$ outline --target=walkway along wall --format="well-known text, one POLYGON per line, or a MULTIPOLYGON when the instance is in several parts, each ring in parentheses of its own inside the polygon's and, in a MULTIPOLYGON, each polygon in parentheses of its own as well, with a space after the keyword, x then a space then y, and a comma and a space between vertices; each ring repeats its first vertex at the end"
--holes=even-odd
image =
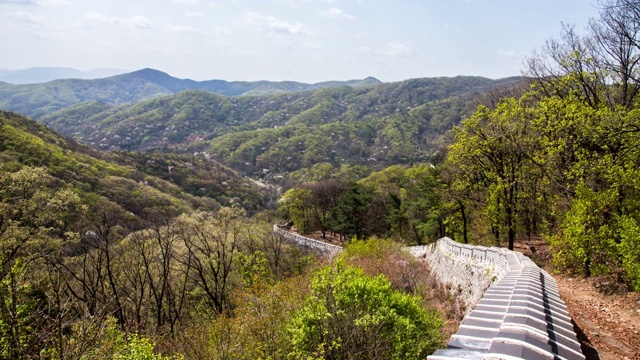
MULTIPOLYGON (((522 254, 501 248, 464 245, 444 237, 431 245, 405 248, 413 255, 428 262, 439 281, 459 290, 459 295, 467 305, 468 311, 457 333, 450 338, 446 349, 440 349, 427 358, 432 360, 467 359, 568 359, 584 359, 565 304, 560 298, 555 280, 522 254)), ((274 232, 281 234, 290 241, 332 256, 343 249, 338 246, 329 244, 290 233, 274 225, 274 232)))
POLYGON ((479 298, 473 309, 464 318, 457 333, 450 338, 446 349, 439 350, 427 358, 431 360, 466 359, 584 359, 570 318, 566 306, 560 298, 555 280, 523 254, 501 248, 490 248, 460 244, 448 238, 444 238, 431 245, 419 250, 415 248, 411 249, 413 254, 430 262, 441 282, 462 282, 457 277, 465 277, 468 271, 478 271, 485 268, 484 284, 471 286, 474 296, 469 296, 468 303, 473 303, 476 294, 483 286, 490 285, 479 298))

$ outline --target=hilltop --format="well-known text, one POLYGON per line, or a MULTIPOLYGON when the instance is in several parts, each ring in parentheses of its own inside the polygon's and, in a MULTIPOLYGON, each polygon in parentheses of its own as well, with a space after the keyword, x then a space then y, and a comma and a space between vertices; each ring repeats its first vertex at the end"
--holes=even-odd
POLYGON ((280 82, 260 81, 251 82, 235 81, 230 82, 221 80, 196 81, 188 79, 178 79, 158 70, 147 68, 125 74, 117 75, 99 79, 60 79, 38 84, 24 84, 16 85, 8 83, 5 78, 5 83, 0 82, 0 109, 14 111, 31 117, 38 118, 48 113, 62 109, 83 102, 93 100, 112 105, 131 104, 157 96, 173 94, 185 90, 201 90, 228 96, 274 94, 341 86, 360 87, 378 84, 380 81, 371 77, 362 80, 340 81, 333 81, 311 84, 289 81, 280 82))
MULTIPOLYGON (((515 86, 522 80, 518 78, 495 80, 477 77, 415 79, 363 87, 345 86, 262 96, 225 96, 201 90, 187 90, 174 95, 160 96, 131 105, 115 106, 97 101, 84 102, 41 117, 40 121, 53 129, 101 150, 153 151, 158 149, 180 153, 208 153, 242 173, 256 178, 268 176, 275 180, 297 171, 314 172, 356 165, 379 170, 392 164, 428 161, 438 156, 441 136, 470 114, 487 93, 495 89, 515 86)), ((170 79, 161 76, 154 81, 169 86, 170 79)), ((179 85, 172 85, 176 91, 179 85)))

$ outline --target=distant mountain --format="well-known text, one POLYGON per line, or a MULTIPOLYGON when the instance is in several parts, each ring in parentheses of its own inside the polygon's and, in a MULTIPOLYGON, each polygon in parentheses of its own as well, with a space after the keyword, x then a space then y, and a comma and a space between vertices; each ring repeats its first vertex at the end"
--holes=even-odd
POLYGON ((41 124, 15 113, 0 111, 0 157, 3 170, 16 169, 25 166, 44 166, 56 180, 59 187, 73 186, 83 199, 94 199, 98 196, 105 197, 136 215, 140 215, 147 208, 163 207, 183 211, 196 209, 214 210, 222 206, 238 205, 251 212, 266 207, 273 194, 269 189, 241 176, 231 169, 211 159, 205 154, 201 156, 155 153, 142 154, 119 152, 101 152, 59 135, 41 124))
POLYGON ((57 67, 36 67, 32 68, 15 70, 0 70, 0 81, 15 84, 34 84, 47 82, 62 79, 95 79, 107 77, 124 73, 127 71, 118 69, 100 68, 92 69, 84 71, 71 68, 57 67))
POLYGON ((80 103, 93 100, 111 105, 132 104, 155 96, 171 94, 186 90, 201 90, 228 96, 247 95, 261 95, 293 92, 331 87, 348 86, 355 88, 380 84, 379 80, 370 77, 362 80, 324 82, 316 84, 308 84, 288 81, 282 82, 259 81, 251 82, 212 80, 200 82, 188 79, 178 79, 158 70, 144 69, 134 72, 95 80, 67 79, 57 80, 39 84, 29 84, 19 85, 0 83, 0 109, 13 111, 33 117, 38 118, 46 114, 80 103))
MULTIPOLYGON (((246 175, 254 177, 284 178, 292 172, 313 172, 314 167, 324 166, 323 170, 338 169, 343 165, 364 166, 370 169, 383 168, 392 164, 430 161, 437 157, 441 136, 474 110, 482 96, 497 88, 515 86, 521 78, 494 80, 477 77, 415 79, 355 88, 346 86, 262 96, 228 97, 201 90, 191 90, 147 100, 132 105, 114 106, 93 101, 83 103, 43 116, 40 120, 48 126, 96 148, 108 150, 146 151, 160 149, 183 153, 207 153, 246 175)), ((154 79, 166 86, 179 86, 160 74, 146 72, 160 77, 154 79)))
POLYGON ((124 79, 132 77, 145 80, 161 86, 175 93, 186 90, 203 90, 227 96, 250 95, 266 95, 278 93, 284 93, 343 86, 358 87, 368 86, 380 84, 380 81, 372 77, 360 80, 338 81, 332 81, 310 84, 291 81, 274 82, 270 81, 255 81, 251 82, 241 81, 230 81, 218 80, 196 81, 189 79, 179 79, 157 70, 148 68, 126 74, 116 77, 124 79))
POLYGON ((139 78, 117 76, 103 79, 89 80, 71 79, 57 80, 41 84, 15 85, 9 84, 0 85, 0 109, 12 111, 36 118, 72 105, 87 101, 94 100, 109 104, 117 105, 133 103, 159 95, 171 94, 171 91, 159 85, 139 78))

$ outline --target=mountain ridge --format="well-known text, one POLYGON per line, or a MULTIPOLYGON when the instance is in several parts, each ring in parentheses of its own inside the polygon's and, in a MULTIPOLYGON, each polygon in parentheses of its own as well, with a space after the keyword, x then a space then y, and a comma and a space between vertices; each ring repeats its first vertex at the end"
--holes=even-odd
POLYGON ((0 109, 17 112, 37 119, 46 114, 80 103, 92 100, 98 101, 111 105, 131 104, 160 95, 168 95, 187 90, 201 90, 228 96, 253 95, 264 95, 294 92, 332 87, 348 86, 356 88, 376 85, 382 82, 372 77, 358 80, 334 81, 310 84, 288 81, 281 82, 261 81, 252 82, 216 80, 197 81, 189 79, 179 79, 159 70, 146 68, 132 72, 99 79, 86 80, 82 79, 60 79, 38 84, 13 84, 0 82, 0 109))
POLYGON ((52 128, 96 148, 107 150, 147 151, 158 150, 182 153, 208 153, 225 164, 253 178, 275 177, 322 164, 337 168, 343 165, 363 165, 375 170, 390 164, 428 161, 438 156, 439 137, 459 123, 462 118, 471 114, 482 96, 497 87, 515 85, 521 78, 501 80, 462 76, 453 78, 425 78, 358 88, 340 87, 271 95, 230 97, 200 90, 190 90, 146 100, 132 105, 113 106, 93 101, 78 104, 42 117, 40 121, 52 128))

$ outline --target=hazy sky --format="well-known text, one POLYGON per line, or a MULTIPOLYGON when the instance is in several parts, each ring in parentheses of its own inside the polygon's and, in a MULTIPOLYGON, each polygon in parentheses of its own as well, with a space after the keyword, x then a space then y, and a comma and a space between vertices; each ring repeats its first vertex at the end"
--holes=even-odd
POLYGON ((393 81, 420 77, 474 75, 496 78, 519 75, 523 67, 523 59, 548 38, 558 36, 561 22, 573 23, 582 30, 589 17, 596 17, 595 0, 164 0, 0 0, 0 69, 19 69, 38 66, 72 67, 83 70, 101 67, 135 70, 147 67, 159 69, 180 78, 239 80, 294 80, 308 82, 343 80, 373 76, 383 81, 393 81))

